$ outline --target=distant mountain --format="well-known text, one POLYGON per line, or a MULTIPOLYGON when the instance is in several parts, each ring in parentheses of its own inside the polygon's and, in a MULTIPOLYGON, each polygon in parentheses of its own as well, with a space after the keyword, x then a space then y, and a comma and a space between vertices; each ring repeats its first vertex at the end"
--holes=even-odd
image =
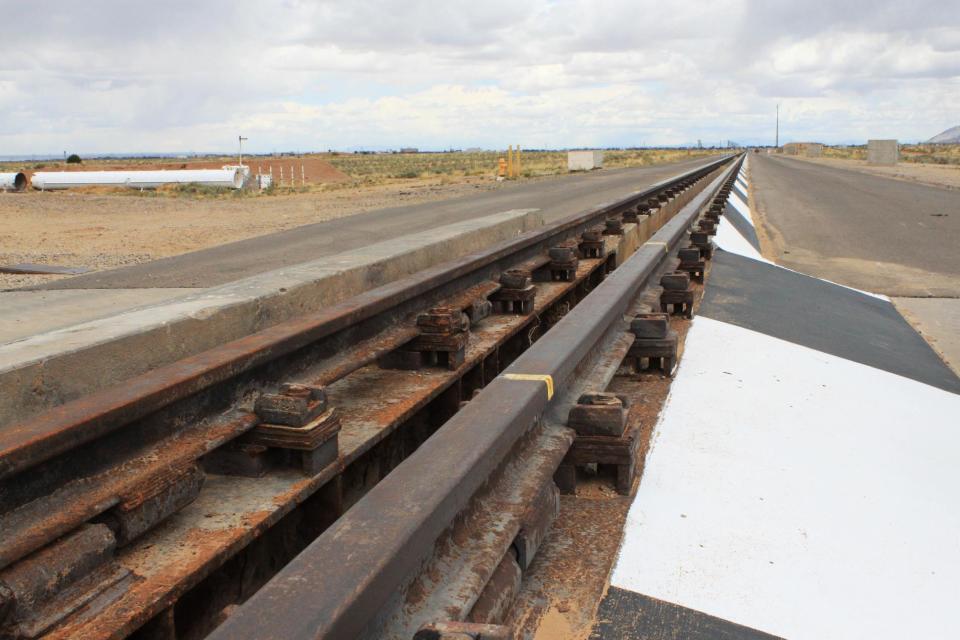
POLYGON ((928 140, 927 143, 960 143, 960 126, 955 126, 944 131, 928 140))

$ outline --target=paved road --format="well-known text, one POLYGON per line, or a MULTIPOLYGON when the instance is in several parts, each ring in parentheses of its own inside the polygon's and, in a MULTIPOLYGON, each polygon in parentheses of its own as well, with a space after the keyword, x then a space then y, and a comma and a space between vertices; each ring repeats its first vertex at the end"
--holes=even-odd
POLYGON ((951 368, 960 374, 960 340, 957 335, 960 319, 960 191, 920 185, 790 158, 751 154, 751 169, 754 204, 769 242, 764 249, 773 253, 775 261, 792 269, 849 286, 890 296, 897 308, 951 368))
POLYGON ((437 202, 382 209, 266 235, 160 260, 54 282, 37 288, 46 290, 210 287, 271 270, 299 263, 441 225, 513 209, 538 208, 544 211, 548 221, 610 201, 707 162, 701 159, 653 167, 601 171, 583 175, 551 178, 524 184, 510 184, 491 192, 437 202))
POLYGON ((960 290, 960 191, 915 184, 789 158, 752 154, 750 159, 755 202, 778 263, 802 272, 858 288, 893 296, 958 297, 960 290))

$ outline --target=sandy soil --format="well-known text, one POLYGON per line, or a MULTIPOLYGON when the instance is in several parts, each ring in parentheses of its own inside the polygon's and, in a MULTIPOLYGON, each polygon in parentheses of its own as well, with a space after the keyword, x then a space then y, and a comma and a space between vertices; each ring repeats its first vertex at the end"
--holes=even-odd
POLYGON ((949 165, 914 163, 901 163, 895 166, 872 166, 861 160, 826 158, 810 158, 795 156, 790 156, 797 159, 861 172, 896 179, 952 189, 960 189, 960 165, 949 165))
MULTIPOLYGON (((497 183, 488 178, 464 178, 454 182, 445 178, 373 186, 338 188, 327 191, 288 195, 256 195, 232 198, 201 199, 130 194, 103 194, 68 192, 0 193, 0 265, 25 262, 87 267, 100 270, 144 262, 312 223, 343 217, 382 207, 404 205, 460 196, 496 188, 497 183)), ((0 274, 0 290, 53 281, 56 276, 0 274)))

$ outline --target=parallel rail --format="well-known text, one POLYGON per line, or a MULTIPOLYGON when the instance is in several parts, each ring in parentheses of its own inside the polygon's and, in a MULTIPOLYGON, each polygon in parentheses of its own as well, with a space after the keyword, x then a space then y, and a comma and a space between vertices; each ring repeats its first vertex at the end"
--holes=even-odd
MULTIPOLYGON (((508 381, 498 373, 548 375, 561 387, 665 254, 662 248, 675 245, 720 179, 695 198, 691 186, 731 161, 725 157, 631 196, 370 291, 328 309, 292 320, 161 368, 0 430, 0 629, 12 637, 118 637, 136 632, 164 637, 201 637, 227 617, 221 635, 265 617, 301 579, 324 568, 322 596, 309 617, 290 615, 282 637, 356 636, 428 554, 435 540, 510 453, 547 406, 543 382, 508 381), (550 278, 548 251, 603 223, 658 203, 649 213, 664 218, 692 199, 683 214, 666 223, 653 239, 603 281, 623 255, 582 260, 569 280, 538 282, 535 314, 497 315, 472 328, 464 364, 412 373, 376 367, 417 340, 416 314, 437 304, 468 310, 498 291, 497 275, 517 265, 550 278), (264 421, 255 408, 256 398, 288 381, 327 387, 329 402, 344 411, 338 451, 329 463, 314 457, 309 472, 291 466, 289 456, 267 468, 243 459, 232 447, 264 421), (330 579, 330 549, 349 544, 348 562, 330 579), (590 310, 574 306, 592 289, 590 310), (254 597, 234 615, 225 615, 254 592, 254 597), (493 420, 495 426, 481 431, 471 426, 493 420), (54 585, 41 579, 52 572, 60 576, 54 585), (279 567, 294 560, 259 592, 279 567), (551 327, 551 341, 536 340, 551 327), (485 390, 460 410, 479 388, 485 390)), ((616 252, 616 235, 604 240, 616 252)))
POLYGON ((651 276, 686 235, 692 223, 722 184, 736 174, 733 166, 716 179, 684 209, 589 294, 586 300, 561 319, 545 337, 532 345, 435 434, 286 567, 210 637, 216 638, 339 638, 379 635, 380 628, 371 629, 397 589, 401 589, 434 550, 434 543, 468 505, 471 498, 516 450, 517 443, 530 431, 537 428, 555 395, 575 377, 577 370, 622 316, 651 276), (545 379, 552 380, 549 392, 545 379))

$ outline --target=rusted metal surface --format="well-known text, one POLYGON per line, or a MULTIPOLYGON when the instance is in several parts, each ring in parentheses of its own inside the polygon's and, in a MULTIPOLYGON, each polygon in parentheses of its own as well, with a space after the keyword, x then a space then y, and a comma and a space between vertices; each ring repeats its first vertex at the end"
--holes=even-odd
POLYGON ((426 624, 413 636, 413 640, 510 640, 514 638, 513 630, 507 626, 454 621, 442 621, 426 624))
POLYGON ((434 542, 548 407, 553 385, 564 386, 584 359, 628 307, 649 276, 664 259, 667 248, 675 245, 732 167, 718 177, 680 213, 589 294, 590 304, 575 307, 558 322, 545 339, 539 340, 515 360, 505 373, 520 374, 521 380, 499 376, 391 473, 389 482, 380 483, 260 590, 210 637, 217 638, 308 638, 357 636, 376 617, 404 581, 432 551, 434 542), (340 559, 336 576, 328 571, 332 557, 340 559), (551 376, 552 385, 547 385, 544 376, 551 376))
MULTIPOLYGON (((60 637, 109 637, 119 630, 133 630, 195 584, 204 575, 278 521, 337 474, 354 464, 403 424, 443 394, 462 374, 434 368, 414 372, 386 370, 370 364, 326 388, 328 402, 342 409, 341 455, 337 465, 310 479, 278 470, 261 479, 209 476, 201 496, 155 534, 146 536, 141 547, 121 550, 118 560, 143 579, 96 617, 57 630, 60 637)), ((505 340, 526 334, 537 318, 568 291, 569 283, 542 283, 536 312, 531 316, 492 316, 475 327, 464 370, 484 362, 505 340)), ((578 273, 577 283, 585 281, 601 264, 596 261, 584 261, 578 273)), ((308 371, 301 376, 301 383, 313 384, 308 371)))
MULTIPOLYGON (((7 426, 0 432, 0 478, 8 476, 112 431, 129 422, 226 379, 302 347, 426 292, 454 279, 567 233, 595 219, 605 219, 609 214, 629 208, 644 195, 638 194, 596 210, 570 216, 541 230, 531 231, 481 252, 442 264, 367 292, 324 310, 281 323, 262 331, 135 377, 124 383, 67 403, 21 423, 7 426)), ((714 169, 727 159, 722 159, 694 172, 701 175, 714 169)), ((655 185, 643 193, 655 192, 660 188, 655 185)))
POLYGON ((227 418, 214 421, 205 427, 182 432, 158 446, 152 443, 146 444, 130 458, 118 464, 92 468, 88 474, 78 477, 49 494, 42 496, 0 516, 0 569, 71 530, 86 520, 91 519, 135 495, 143 487, 150 486, 153 478, 166 476, 171 468, 183 467, 254 426, 258 420, 252 413, 237 412, 227 418))
POLYGON ((512 549, 504 557, 488 581, 470 613, 469 618, 471 622, 488 624, 500 622, 505 619, 519 591, 522 578, 522 571, 516 559, 512 549))
MULTIPOLYGON (((377 446, 394 447, 387 440, 401 424, 428 421, 414 448, 505 366, 554 324, 561 323, 575 301, 599 284, 622 244, 622 236, 605 236, 602 259, 581 259, 567 281, 551 281, 549 249, 564 235, 625 206, 622 202, 568 219, 566 227, 520 238, 363 295, 320 314, 292 321, 145 375, 121 387, 58 408, 30 422, 0 431, 0 568, 9 565, 92 519, 110 526, 117 540, 115 572, 98 578, 97 602, 60 624, 73 605, 65 605, 45 622, 52 637, 123 637, 156 616, 154 627, 171 627, 172 605, 207 575, 268 531, 272 531, 300 504, 324 493, 354 466, 374 477, 368 482, 354 473, 343 484, 375 484, 413 448, 379 470, 367 458, 377 446), (262 385, 242 383, 213 403, 190 403, 185 414, 154 412, 233 379, 336 334, 346 335, 313 364, 293 369, 292 374, 268 373, 266 394, 273 393, 272 379, 326 387, 326 401, 337 409, 340 455, 310 469, 306 478, 297 470, 276 469, 257 478, 201 474, 196 463, 206 455, 254 428, 268 416, 253 413, 262 385), (352 328, 381 313, 388 322, 410 317, 420 297, 462 309, 471 318, 464 358, 451 369, 389 370, 377 366, 380 357, 424 333, 411 322, 390 326, 366 338, 352 328), (534 276, 536 295, 529 315, 491 315, 487 298, 501 288, 495 274, 508 266, 528 269, 534 276), (76 450, 86 454, 60 470, 57 457, 76 450), (16 475, 33 466, 38 472, 16 475), (352 345, 338 353, 339 343, 352 345)), ((455 487, 445 504, 431 505, 433 522, 421 534, 437 536, 436 528, 449 522, 523 434, 523 430, 493 435, 466 470, 444 469, 440 481, 465 470, 469 482, 455 487)), ((539 415, 538 388, 515 382, 507 386, 517 399, 513 420, 539 415)), ((336 508, 323 518, 333 518, 368 490, 365 486, 354 498, 337 489, 336 508)), ((319 419, 316 407, 300 407, 303 421, 319 419)), ((425 537, 413 536, 415 555, 425 537)), ((478 421, 501 420, 497 414, 478 421)), ((0 587, 0 616, 4 596, 0 587)))
POLYGON ((447 619, 466 619, 493 578, 498 566, 506 555, 515 556, 514 545, 525 523, 529 525, 530 509, 552 484, 552 473, 571 445, 573 437, 569 430, 561 428, 536 428, 518 444, 510 460, 471 501, 469 506, 433 545, 434 554, 418 574, 399 589, 374 617, 366 621, 361 638, 409 638, 420 625, 440 613, 447 619))

